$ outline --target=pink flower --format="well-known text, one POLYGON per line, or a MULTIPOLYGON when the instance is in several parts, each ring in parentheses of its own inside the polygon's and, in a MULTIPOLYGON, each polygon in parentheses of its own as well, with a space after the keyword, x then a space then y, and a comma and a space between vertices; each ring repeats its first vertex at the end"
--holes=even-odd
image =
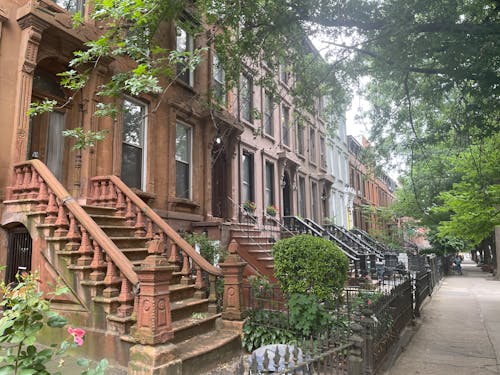
POLYGON ((373 303, 372 302, 369 298, 367 301, 368 306, 369 306, 373 303))
POLYGON ((84 342, 84 341, 82 337, 74 336, 74 341, 77 345, 78 346, 82 346, 84 342))
POLYGON ((68 327, 67 332, 74 337, 74 341, 78 346, 82 346, 84 342, 83 337, 85 336, 86 332, 85 330, 80 328, 76 328, 68 327))

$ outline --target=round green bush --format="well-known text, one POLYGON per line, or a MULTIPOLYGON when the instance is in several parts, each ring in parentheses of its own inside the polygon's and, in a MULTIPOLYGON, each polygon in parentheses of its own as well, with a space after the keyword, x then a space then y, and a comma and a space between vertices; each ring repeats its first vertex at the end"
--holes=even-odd
POLYGON ((348 276, 348 260, 344 253, 334 244, 330 241, 322 238, 309 235, 300 235, 281 240, 274 244, 273 249, 275 275, 284 293, 288 295, 295 293, 304 293, 313 294, 321 300, 330 300, 341 291, 348 276))

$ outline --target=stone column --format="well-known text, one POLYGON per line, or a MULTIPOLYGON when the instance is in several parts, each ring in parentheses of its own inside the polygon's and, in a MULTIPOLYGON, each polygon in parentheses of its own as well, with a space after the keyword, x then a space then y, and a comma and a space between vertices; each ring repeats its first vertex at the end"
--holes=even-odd
POLYGON ((219 265, 222 269, 224 274, 224 294, 222 318, 228 320, 242 320, 243 306, 243 296, 242 281, 243 270, 246 264, 237 253, 238 246, 237 242, 233 239, 230 244, 228 249, 230 254, 223 263, 219 265))
POLYGON ((43 31, 48 27, 47 23, 37 18, 31 14, 27 14, 18 19, 18 23, 22 30, 21 44, 19 60, 19 68, 18 72, 16 92, 14 125, 16 129, 13 150, 12 148, 11 162, 15 163, 26 159, 28 147, 29 118, 27 112, 30 107, 34 72, 37 64, 37 59, 38 51, 43 31))
POLYGON ((177 374, 182 374, 182 363, 176 352, 176 346, 168 342, 173 336, 169 296, 169 283, 175 267, 169 265, 167 260, 163 255, 164 243, 156 236, 148 245, 148 256, 141 265, 135 268, 139 281, 140 290, 138 298, 137 323, 131 332, 140 344, 135 345, 130 348, 130 359, 128 367, 128 375, 177 374))
POLYGON ((148 247, 148 253, 150 254, 141 265, 135 268, 139 281, 140 289, 136 328, 134 330, 133 334, 141 344, 153 345, 162 344, 173 338, 169 294, 169 283, 175 266, 170 266, 166 258, 162 254, 164 247, 164 242, 157 237, 149 242, 148 247))

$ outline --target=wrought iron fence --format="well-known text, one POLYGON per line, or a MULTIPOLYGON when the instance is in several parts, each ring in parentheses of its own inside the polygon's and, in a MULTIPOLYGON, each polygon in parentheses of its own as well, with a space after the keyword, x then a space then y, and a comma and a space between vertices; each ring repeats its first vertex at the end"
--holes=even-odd
MULTIPOLYGON (((343 292, 331 306, 325 306, 334 318, 332 326, 307 338, 295 335, 291 341, 266 346, 258 352, 245 359, 240 374, 330 374, 371 375, 381 368, 384 363, 388 353, 399 339, 401 333, 414 317, 419 315, 422 303, 431 293, 431 270, 425 270, 411 275, 394 275, 376 284, 367 283, 364 289, 362 286, 345 288, 343 292)), ((246 292, 249 297, 249 311, 261 311, 262 324, 269 328, 276 328, 293 332, 294 328, 291 324, 286 298, 276 286, 260 289, 248 286, 246 292)), ((439 262, 435 262, 436 266, 434 271, 437 282, 442 276, 439 262)))

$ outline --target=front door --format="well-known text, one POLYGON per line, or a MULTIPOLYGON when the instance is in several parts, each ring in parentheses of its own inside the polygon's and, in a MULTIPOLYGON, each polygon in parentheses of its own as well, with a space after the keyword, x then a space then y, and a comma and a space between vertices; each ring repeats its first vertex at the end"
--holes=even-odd
POLYGON ((16 273, 31 272, 32 244, 32 240, 30 235, 26 228, 22 227, 20 228, 16 228, 9 231, 8 245, 7 266, 5 281, 8 284, 16 281, 16 273))
POLYGON ((291 191, 290 180, 288 172, 284 171, 283 182, 283 187, 282 191, 283 201, 283 215, 285 216, 289 216, 292 214, 291 211, 291 191))
POLYGON ((228 218, 227 207, 227 174, 229 166, 227 164, 225 149, 222 143, 215 143, 212 150, 212 216, 226 219, 228 218))
POLYGON ((55 111, 50 113, 46 113, 35 117, 31 120, 30 146, 28 158, 37 158, 44 162, 57 179, 61 181, 62 175, 62 166, 64 147, 64 139, 62 132, 65 128, 65 114, 61 112, 55 111))

